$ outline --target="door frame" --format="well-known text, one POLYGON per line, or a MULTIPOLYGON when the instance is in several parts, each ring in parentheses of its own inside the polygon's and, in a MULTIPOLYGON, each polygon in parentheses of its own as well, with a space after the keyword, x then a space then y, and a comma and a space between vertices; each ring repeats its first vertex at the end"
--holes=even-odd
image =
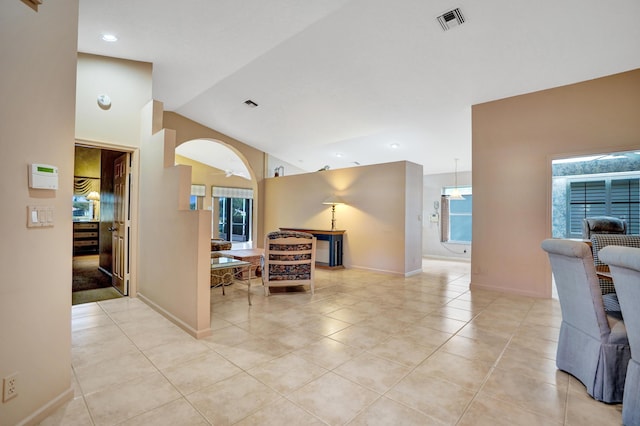
POLYGON ((104 149, 124 153, 128 153, 130 157, 130 177, 129 194, 130 222, 129 245, 128 255, 129 273, 129 280, 128 297, 137 297, 138 267, 138 240, 139 230, 138 226, 139 204, 139 148, 128 146, 75 138, 74 146, 83 146, 91 148, 104 149))

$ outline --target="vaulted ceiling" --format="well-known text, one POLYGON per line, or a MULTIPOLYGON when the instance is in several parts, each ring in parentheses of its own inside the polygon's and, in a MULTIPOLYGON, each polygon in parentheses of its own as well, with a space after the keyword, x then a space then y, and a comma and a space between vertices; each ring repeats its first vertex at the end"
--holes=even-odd
POLYGON ((457 157, 459 171, 471 169, 471 105, 640 68, 640 2, 634 0, 607 2, 600 0, 531 1, 519 0, 431 0, 240 0, 80 0, 78 51, 153 63, 153 97, 164 103, 165 110, 173 111, 242 141, 308 172, 327 165, 337 168, 402 160, 423 164, 425 174, 452 172, 457 157), (444 31, 436 17, 458 7, 466 22, 444 31), (100 39, 105 32, 117 35, 118 41, 111 44, 100 39), (259 106, 246 106, 247 99, 259 106))

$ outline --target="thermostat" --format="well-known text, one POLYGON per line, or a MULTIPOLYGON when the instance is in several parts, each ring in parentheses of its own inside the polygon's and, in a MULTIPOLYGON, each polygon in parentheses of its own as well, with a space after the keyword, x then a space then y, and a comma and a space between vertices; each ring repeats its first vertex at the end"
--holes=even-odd
POLYGON ((29 187, 35 189, 51 189, 58 190, 58 168, 55 166, 43 164, 29 164, 29 187))

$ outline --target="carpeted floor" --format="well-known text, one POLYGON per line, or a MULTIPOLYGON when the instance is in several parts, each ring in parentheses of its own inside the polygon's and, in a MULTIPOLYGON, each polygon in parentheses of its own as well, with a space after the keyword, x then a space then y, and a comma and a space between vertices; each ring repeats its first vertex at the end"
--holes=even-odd
POLYGON ((87 256, 75 256, 73 259, 73 274, 72 291, 90 290, 95 289, 111 287, 111 277, 98 269, 98 255, 89 255, 87 256))
POLYGON ((85 256, 77 256, 73 258, 72 305, 87 303, 116 298, 123 296, 111 285, 111 277, 98 269, 99 260, 97 255, 89 255, 85 256))

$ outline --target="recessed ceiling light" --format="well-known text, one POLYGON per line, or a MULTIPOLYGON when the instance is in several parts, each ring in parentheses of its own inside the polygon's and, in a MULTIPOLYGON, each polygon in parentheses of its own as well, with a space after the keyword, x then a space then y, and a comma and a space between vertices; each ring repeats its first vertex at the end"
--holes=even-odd
POLYGON ((391 148, 396 149, 400 146, 399 145, 398 143, 391 143, 390 146, 391 148))
POLYGON ((118 39, 115 35, 111 34, 102 34, 101 38, 103 41, 110 42, 116 42, 118 39))
POLYGON ((344 155, 341 153, 336 153, 335 156, 337 157, 341 157, 344 155))

